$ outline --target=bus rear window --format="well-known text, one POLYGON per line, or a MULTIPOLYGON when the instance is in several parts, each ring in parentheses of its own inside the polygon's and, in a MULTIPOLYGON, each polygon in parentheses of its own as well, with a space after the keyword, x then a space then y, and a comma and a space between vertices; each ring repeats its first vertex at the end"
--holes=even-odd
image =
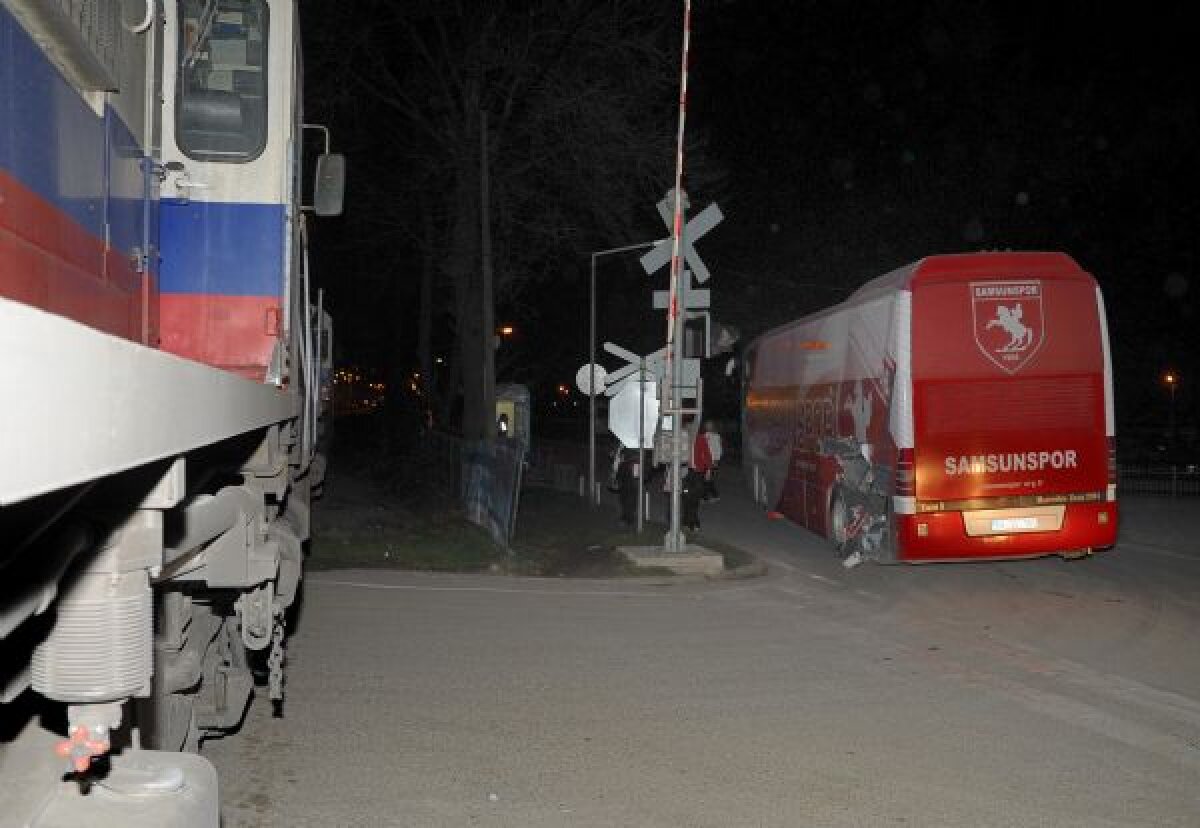
POLYGON ((176 132, 179 149, 190 158, 206 161, 244 162, 258 157, 265 147, 267 131, 267 41, 268 13, 263 0, 179 0, 180 33, 176 115, 176 132))

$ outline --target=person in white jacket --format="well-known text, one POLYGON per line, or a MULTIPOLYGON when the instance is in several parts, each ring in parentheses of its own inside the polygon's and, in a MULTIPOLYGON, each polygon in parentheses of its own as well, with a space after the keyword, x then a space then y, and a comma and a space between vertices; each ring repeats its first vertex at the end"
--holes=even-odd
POLYGON ((720 499, 715 483, 718 469, 722 456, 723 449, 721 436, 712 420, 706 420, 703 425, 703 437, 707 441, 711 458, 711 464, 705 475, 703 499, 707 502, 716 502, 720 499))

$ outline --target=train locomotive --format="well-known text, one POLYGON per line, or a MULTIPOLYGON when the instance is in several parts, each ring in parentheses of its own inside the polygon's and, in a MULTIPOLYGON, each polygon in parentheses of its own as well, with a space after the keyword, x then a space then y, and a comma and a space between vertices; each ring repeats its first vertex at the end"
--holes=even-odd
POLYGON ((329 132, 303 123, 299 24, 296 0, 0 0, 0 825, 216 826, 220 816, 215 771, 195 750, 203 739, 235 730, 255 692, 282 703, 287 625, 299 595, 312 506, 324 479, 324 414, 332 372, 332 323, 309 277, 306 228, 310 216, 340 214, 345 160, 329 151, 329 132), (325 151, 305 165, 305 138, 325 151))

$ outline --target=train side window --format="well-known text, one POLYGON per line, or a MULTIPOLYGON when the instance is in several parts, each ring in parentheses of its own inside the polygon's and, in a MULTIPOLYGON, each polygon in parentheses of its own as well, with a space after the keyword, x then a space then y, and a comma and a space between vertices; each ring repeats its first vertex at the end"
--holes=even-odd
POLYGON ((180 37, 176 111, 176 132, 179 149, 190 158, 205 161, 244 162, 257 158, 265 147, 267 135, 267 77, 268 13, 264 0, 179 0, 180 37))

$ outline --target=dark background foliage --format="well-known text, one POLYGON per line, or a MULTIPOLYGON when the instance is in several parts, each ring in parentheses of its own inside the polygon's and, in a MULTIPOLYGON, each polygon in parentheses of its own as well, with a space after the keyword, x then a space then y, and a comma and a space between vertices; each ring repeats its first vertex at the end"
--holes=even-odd
MULTIPOLYGON (((1195 421, 1194 374, 1200 369, 1196 277, 1198 118, 1185 7, 1112 8, 1081 2, 824 3, 778 0, 697 0, 693 19, 688 188, 696 208, 718 200, 728 219, 699 245, 714 274, 715 315, 749 334, 839 300, 868 278, 932 253, 995 249, 1062 249, 1098 278, 1109 306, 1120 420, 1125 427, 1154 429, 1165 420, 1164 370, 1182 372, 1177 401, 1181 422, 1195 421)), ((455 181, 477 162, 477 130, 445 84, 473 76, 498 133, 492 152, 498 321, 515 325, 518 333, 498 354, 498 379, 527 382, 544 399, 585 361, 588 252, 665 235, 653 204, 672 183, 681 7, 641 3, 404 3, 309 0, 302 7, 308 56, 308 117, 330 121, 352 165, 347 215, 315 229, 318 269, 338 318, 343 359, 402 374, 419 368, 420 274, 432 255, 439 270, 433 294, 432 350, 449 358, 458 323, 452 275, 442 265, 455 249, 449 229, 457 212, 478 208, 454 199, 455 181), (457 119, 457 132, 424 127, 457 119)), ((647 307, 652 286, 631 256, 602 262, 600 299, 601 337, 649 351, 662 341, 665 323, 647 307)))

